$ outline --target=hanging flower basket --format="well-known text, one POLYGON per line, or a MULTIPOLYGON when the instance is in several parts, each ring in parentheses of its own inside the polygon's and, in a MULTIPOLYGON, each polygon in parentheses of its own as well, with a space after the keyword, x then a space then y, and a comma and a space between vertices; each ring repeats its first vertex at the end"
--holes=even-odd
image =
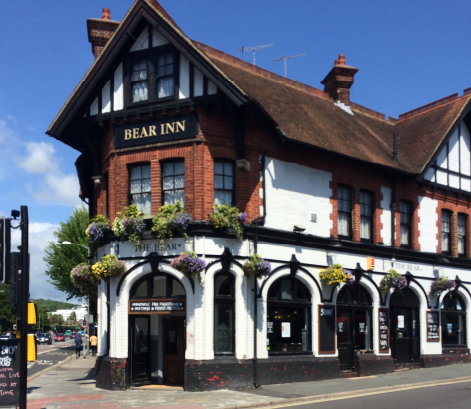
POLYGON ((258 279, 265 276, 269 275, 271 271, 271 266, 269 262, 261 258, 258 254, 254 254, 247 260, 243 267, 244 273, 247 277, 255 276, 258 279))
POLYGON ((186 231, 188 227, 193 220, 192 216, 186 213, 180 201, 177 201, 177 203, 172 205, 165 205, 160 208, 160 212, 152 219, 153 225, 152 230, 157 239, 159 239, 159 248, 164 249, 164 239, 168 238, 172 239, 175 232, 179 232, 186 240, 188 237, 186 231))
POLYGON ((113 228, 112 229, 115 235, 121 241, 129 240, 137 245, 139 245, 145 230, 145 223, 143 218, 144 214, 138 210, 137 205, 133 204, 125 208, 124 212, 118 212, 113 224, 113 228))
POLYGON ((396 270, 390 269, 386 276, 381 280, 380 284, 380 288, 382 291, 387 293, 391 288, 394 292, 402 290, 408 286, 407 281, 405 276, 400 274, 396 270))
POLYGON ((96 263, 91 267, 94 275, 98 280, 104 280, 121 275, 126 271, 126 266, 124 262, 118 259, 113 255, 107 255, 102 258, 102 261, 96 263))
POLYGON ((320 271, 320 277, 322 281, 327 285, 334 288, 344 282, 348 284, 352 284, 355 282, 355 278, 353 274, 352 274, 350 270, 344 270, 341 264, 335 264, 332 266, 328 266, 327 268, 320 271))
POLYGON ((88 227, 85 232, 88 238, 96 242, 102 241, 104 239, 105 231, 110 229, 110 224, 108 218, 102 215, 97 215, 95 218, 91 219, 90 223, 88 227))
POLYGON ((240 212, 238 208, 225 205, 213 205, 214 212, 210 216, 210 221, 216 229, 225 229, 227 234, 236 236, 236 240, 241 241, 243 237, 244 229, 244 224, 246 224, 248 220, 247 214, 240 212))
POLYGON ((86 263, 81 263, 75 267, 71 270, 70 277, 71 275, 72 280, 79 281, 91 281, 95 279, 95 276, 94 276, 90 265, 86 263))
POLYGON ((170 266, 174 268, 179 271, 183 272, 187 277, 192 278, 197 277, 199 282, 201 282, 201 273, 205 268, 206 264, 204 260, 198 258, 194 252, 183 252, 177 257, 171 261, 170 266))
POLYGON ((444 276, 440 276, 440 277, 432 281, 431 286, 431 290, 430 292, 433 296, 441 293, 441 292, 456 288, 456 282, 444 276))

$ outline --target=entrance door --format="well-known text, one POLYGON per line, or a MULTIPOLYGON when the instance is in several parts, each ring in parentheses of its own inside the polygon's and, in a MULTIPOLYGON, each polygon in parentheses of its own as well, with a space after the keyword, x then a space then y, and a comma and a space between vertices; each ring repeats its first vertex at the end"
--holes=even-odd
POLYGON ((131 346, 132 368, 132 381, 134 385, 140 385, 149 384, 149 360, 150 323, 149 316, 136 316, 131 320, 132 324, 131 329, 131 338, 132 342, 131 346))
POLYGON ((420 344, 419 311, 418 307, 394 305, 392 317, 393 319, 393 331, 392 336, 393 356, 396 363, 416 363, 419 361, 420 353, 420 344))
POLYGON ((339 307, 337 314, 337 345, 340 364, 340 369, 349 371, 353 369, 354 342, 353 341, 353 330, 354 322, 352 309, 340 309, 339 307))
POLYGON ((164 384, 169 385, 183 385, 184 356, 185 352, 185 324, 184 317, 171 317, 164 317, 164 326, 163 365, 163 376, 164 384))

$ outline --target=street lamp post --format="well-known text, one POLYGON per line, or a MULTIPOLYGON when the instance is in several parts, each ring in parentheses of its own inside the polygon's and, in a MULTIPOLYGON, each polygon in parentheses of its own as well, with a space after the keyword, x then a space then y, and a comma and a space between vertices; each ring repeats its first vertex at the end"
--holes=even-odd
MULTIPOLYGON (((88 254, 88 258, 90 258, 91 254, 90 248, 87 246, 81 244, 68 242, 69 241, 65 241, 58 244, 63 245, 74 245, 82 247, 87 249, 88 254)), ((90 338, 85 338, 85 341, 83 341, 83 359, 86 359, 86 354, 89 348, 87 347, 86 349, 86 342, 88 345, 89 339, 90 338)), ((87 296, 87 318, 89 321, 89 296, 87 296)), ((84 334, 86 334, 86 331, 89 331, 88 327, 84 330, 84 334)))

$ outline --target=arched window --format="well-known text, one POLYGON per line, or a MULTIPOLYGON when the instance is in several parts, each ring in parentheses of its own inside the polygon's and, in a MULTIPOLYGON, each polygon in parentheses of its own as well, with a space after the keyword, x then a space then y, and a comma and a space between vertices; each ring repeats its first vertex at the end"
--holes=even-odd
POLYGON ((285 354, 308 353, 312 351, 311 342, 311 304, 312 298, 310 292, 302 282, 292 276, 280 278, 271 285, 268 292, 267 309, 267 348, 270 355, 285 354))
POLYGON ((360 285, 353 286, 346 286, 342 289, 338 295, 337 300, 337 304, 342 304, 356 306, 362 306, 371 307, 372 303, 371 296, 365 288, 360 285))
POLYGON ((130 299, 145 299, 160 298, 165 299, 186 298, 186 294, 183 286, 180 281, 168 274, 159 272, 154 274, 148 274, 136 282, 133 286, 130 293, 130 299))
POLYGON ((229 355, 235 353, 235 280, 233 274, 226 272, 220 272, 214 276, 214 353, 217 355, 229 355))
POLYGON ((466 309, 464 301, 455 290, 444 296, 441 306, 442 346, 466 347, 466 309))

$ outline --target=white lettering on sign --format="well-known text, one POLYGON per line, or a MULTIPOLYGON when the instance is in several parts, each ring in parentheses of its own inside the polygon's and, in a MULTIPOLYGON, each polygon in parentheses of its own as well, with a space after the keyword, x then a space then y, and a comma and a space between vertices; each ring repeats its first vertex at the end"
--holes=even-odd
POLYGON ((329 308, 323 309, 325 308, 321 308, 320 311, 320 315, 323 316, 332 316, 333 314, 333 309, 329 308))

